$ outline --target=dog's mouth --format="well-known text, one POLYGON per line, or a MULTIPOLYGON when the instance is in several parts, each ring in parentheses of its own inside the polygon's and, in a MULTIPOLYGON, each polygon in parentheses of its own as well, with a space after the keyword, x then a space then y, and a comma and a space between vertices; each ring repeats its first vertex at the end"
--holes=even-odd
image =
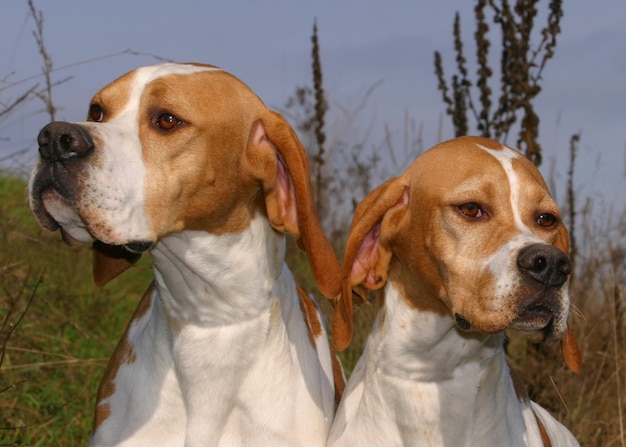
POLYGON ((538 343, 551 340, 556 340, 563 336, 560 328, 563 317, 563 309, 559 301, 557 296, 544 297, 540 299, 535 299, 520 307, 518 311, 512 319, 508 321, 505 319, 496 324, 491 325, 477 319, 469 319, 467 315, 463 315, 459 313, 454 313, 454 318, 456 327, 464 332, 478 331, 487 334, 495 334, 510 329, 519 333, 534 343, 538 343))
POLYGON ((559 312, 554 307, 547 303, 540 303, 531 305, 524 309, 512 323, 510 328, 523 334, 533 342, 542 342, 555 337, 555 321, 559 312))
POLYGON ((34 195, 33 206, 33 211, 39 221, 43 227, 51 231, 60 230, 64 241, 69 245, 76 246, 82 243, 90 243, 94 241, 113 247, 117 247, 126 252, 139 255, 147 251, 154 245, 154 241, 144 240, 134 240, 121 244, 109 244, 101 241, 90 229, 84 220, 80 217, 71 201, 64 196, 61 191, 50 185, 42 189, 40 193, 34 195))
POLYGON ((551 307, 545 304, 537 304, 528 307, 514 320, 513 324, 521 329, 522 328, 527 328, 536 330, 544 328, 550 324, 553 319, 555 312, 551 307))

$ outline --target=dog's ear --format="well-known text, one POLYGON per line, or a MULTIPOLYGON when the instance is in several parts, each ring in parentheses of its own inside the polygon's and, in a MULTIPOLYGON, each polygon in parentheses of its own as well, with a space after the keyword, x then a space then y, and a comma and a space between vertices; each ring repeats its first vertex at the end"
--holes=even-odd
MULTIPOLYGON (((106 244, 98 240, 92 244, 93 258, 92 271, 94 283, 98 286, 104 285, 128 269, 140 259, 141 255, 127 251, 121 246, 115 246, 106 244)), ((61 235, 64 242, 73 247, 77 247, 84 244, 75 239, 61 228, 61 235)))
POLYGON ((110 281, 125 271, 133 265, 140 259, 141 255, 137 253, 132 253, 120 246, 109 245, 99 241, 95 241, 92 246, 93 252, 93 275, 94 281, 97 286, 102 286, 110 281))
MULTIPOLYGON (((562 354, 566 364, 573 372, 578 373, 581 368, 581 355, 574 335, 568 323, 567 333, 561 341, 562 354)), ((558 232, 553 245, 569 255, 569 237, 566 227, 561 223, 558 228, 558 232)))
POLYGON ((408 187, 398 179, 391 179, 384 183, 373 191, 357 206, 346 247, 341 279, 342 288, 340 297, 334 310, 332 335, 334 344, 339 351, 345 349, 351 341, 353 329, 353 302, 354 294, 363 302, 359 288, 378 289, 386 283, 392 252, 390 240, 407 208, 409 197, 408 187))
POLYGON ((334 298, 340 294, 340 277, 341 267, 334 251, 323 232, 314 206, 310 178, 307 154, 294 131, 280 114, 268 110, 262 119, 253 124, 244 158, 245 169, 261 182, 269 221, 276 230, 290 233, 295 236, 299 247, 305 251, 313 274, 320 291, 326 298, 334 298))

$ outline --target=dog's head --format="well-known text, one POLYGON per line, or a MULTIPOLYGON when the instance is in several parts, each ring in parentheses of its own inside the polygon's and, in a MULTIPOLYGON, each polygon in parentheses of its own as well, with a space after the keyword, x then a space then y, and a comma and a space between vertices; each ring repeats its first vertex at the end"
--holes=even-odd
POLYGON ((162 237, 185 230, 196 230, 219 234, 238 232, 247 228, 255 213, 264 213, 276 231, 293 233, 307 253, 322 293, 332 297, 338 293, 339 263, 323 234, 313 206, 306 153, 293 130, 280 115, 268 109, 254 93, 238 79, 216 67, 196 64, 165 64, 137 69, 119 78, 98 92, 91 101, 86 122, 75 123, 55 122, 43 128, 38 137, 40 158, 33 170, 29 186, 31 208, 42 226, 51 230, 60 229, 67 243, 96 242, 96 282, 105 283, 162 237))
MULTIPOLYGON (((379 289, 389 280, 399 289, 408 306, 449 316, 461 330, 494 334, 510 328, 522 331, 535 341, 566 339, 566 348, 574 349, 567 325, 569 310, 568 280, 571 268, 568 256, 568 237, 557 207, 536 167, 518 152, 487 139, 463 137, 440 144, 417 159, 402 176, 388 181, 369 194, 357 207, 347 245, 342 276, 342 298, 335 310, 334 329, 335 342, 340 349, 346 346, 351 336, 353 291, 363 286, 369 289, 379 289)), ((576 370, 574 355, 567 354, 568 359, 576 370)))

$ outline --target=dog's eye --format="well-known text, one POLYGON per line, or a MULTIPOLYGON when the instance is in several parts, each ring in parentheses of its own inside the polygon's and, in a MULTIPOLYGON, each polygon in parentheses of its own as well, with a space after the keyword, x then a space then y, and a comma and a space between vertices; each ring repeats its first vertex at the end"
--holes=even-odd
POLYGON ((552 214, 548 213, 543 213, 536 218, 536 223, 540 226, 544 228, 550 228, 554 226, 558 223, 558 218, 552 214))
POLYGON ((89 109, 88 116, 88 120, 91 121, 97 122, 101 122, 104 120, 105 114, 104 110, 100 105, 96 104, 92 104, 89 109))
POLYGON ((457 206, 458 211, 465 216, 472 218, 482 218, 485 214, 481 207, 477 203, 469 202, 471 203, 462 204, 457 206))
POLYGON ((158 128, 168 131, 172 130, 182 124, 182 121, 175 116, 169 113, 161 113, 157 118, 155 123, 158 128))

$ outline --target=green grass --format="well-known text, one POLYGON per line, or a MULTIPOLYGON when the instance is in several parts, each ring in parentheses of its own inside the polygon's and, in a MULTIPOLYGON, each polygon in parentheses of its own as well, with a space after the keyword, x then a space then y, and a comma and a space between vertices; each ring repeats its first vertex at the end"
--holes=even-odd
POLYGON ((141 295, 151 280, 149 259, 143 260, 127 274, 103 288, 96 288, 91 281, 91 254, 88 246, 74 250, 61 242, 59 234, 40 230, 26 204, 26 184, 19 178, 0 178, 0 346, 5 351, 0 371, 0 445, 45 445, 68 446, 85 445, 90 431, 95 395, 104 367, 141 295))

